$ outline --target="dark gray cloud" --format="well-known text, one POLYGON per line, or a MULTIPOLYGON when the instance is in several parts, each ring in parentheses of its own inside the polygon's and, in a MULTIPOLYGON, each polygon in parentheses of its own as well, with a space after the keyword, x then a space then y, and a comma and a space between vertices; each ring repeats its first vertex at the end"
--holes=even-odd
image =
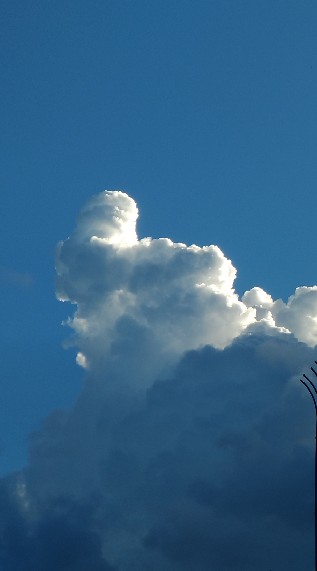
POLYGON ((93 503, 85 504, 61 497, 47 503, 46 509, 36 514, 25 505, 12 485, 13 481, 2 481, 0 492, 1 526, 0 557, 1 570, 10 571, 30 571, 36 569, 50 571, 84 571, 88 569, 92 571, 116 571, 113 567, 108 564, 102 553, 100 535, 94 531, 93 518, 93 503))
MULTIPOLYGON (((280 337, 245 335, 222 351, 208 346, 185 354, 168 379, 157 380, 146 392, 143 398, 122 405, 120 391, 111 395, 89 380, 73 411, 68 414, 54 414, 33 440, 30 463, 24 475, 26 508, 23 517, 15 515, 17 529, 30 529, 40 549, 39 558, 55 549, 55 543, 61 544, 61 559, 69 557, 67 569, 81 569, 77 555, 92 569, 100 569, 102 552, 106 563, 121 571, 134 569, 160 571, 197 570, 236 571, 309 568, 312 560, 313 456, 313 412, 298 380, 299 372, 314 358, 313 350, 285 334, 280 337), (80 545, 77 552, 75 546, 78 538, 80 545)), ((64 568, 53 557, 52 569, 64 568)), ((21 554, 27 532, 23 530, 21 554)))

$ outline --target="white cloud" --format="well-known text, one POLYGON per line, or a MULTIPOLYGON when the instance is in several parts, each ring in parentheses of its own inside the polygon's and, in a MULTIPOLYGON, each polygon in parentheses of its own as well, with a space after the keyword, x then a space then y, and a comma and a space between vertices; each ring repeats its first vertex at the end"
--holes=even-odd
POLYGON ((208 344, 218 348, 226 347, 247 328, 251 331, 261 328, 272 334, 289 331, 301 340, 313 346, 317 340, 316 316, 317 294, 314 288, 297 291, 286 305, 280 300, 274 302, 271 296, 258 286, 246 292, 240 301, 234 290, 235 268, 217 246, 199 246, 172 242, 167 238, 155 239, 148 238, 138 239, 136 229, 138 210, 132 198, 120 191, 106 191, 92 198, 81 212, 74 233, 58 246, 56 260, 58 297, 78 305, 75 315, 68 321, 76 336, 69 342, 78 346, 79 351, 92 370, 103 369, 106 363, 124 376, 127 368, 132 376, 134 371, 139 376, 140 360, 144 363, 142 370, 142 383, 147 384, 160 372, 164 374, 184 351, 208 344), (302 312, 305 294, 306 312, 302 312), (145 350, 148 359, 142 358, 145 350))
POLYGON ((105 192, 92 199, 80 214, 75 232, 57 247, 57 296, 77 306, 68 322, 74 333, 69 342, 77 347, 77 362, 86 369, 87 381, 72 411, 54 413, 33 438, 28 465, 23 476, 23 503, 19 495, 10 500, 15 481, 12 477, 2 499, 8 543, 3 549, 9 563, 5 571, 40 568, 58 570, 68 556, 69 569, 89 568, 93 571, 241 571, 312 568, 309 545, 313 538, 311 527, 314 417, 311 402, 297 379, 305 366, 313 360, 316 340, 317 286, 297 289, 286 304, 255 286, 240 299, 234 290, 235 268, 217 246, 189 246, 166 239, 138 238, 136 232, 137 206, 124 192, 105 192), (50 563, 58 552, 58 564, 50 563), (61 529, 66 552, 62 550, 61 529))
POLYGON ((76 363, 80 366, 86 369, 87 367, 88 369, 88 365, 86 357, 80 352, 78 352, 76 358, 76 363))
POLYGON ((121 192, 105 192, 92 199, 80 214, 76 229, 69 239, 59 244, 56 264, 58 276, 57 289, 59 298, 77 304, 76 314, 69 323, 76 334, 75 342, 92 367, 97 367, 106 360, 120 360, 120 351, 124 351, 124 361, 128 363, 128 353, 142 352, 143 343, 149 353, 147 371, 143 371, 143 377, 157 374, 159 370, 176 361, 185 350, 202 346, 207 343, 222 348, 229 343, 254 321, 255 311, 240 301, 232 288, 236 273, 231 263, 216 246, 197 247, 173 242, 166 238, 155 240, 148 238, 137 240, 135 227, 138 210, 133 200, 121 192), (122 347, 125 339, 129 339, 129 346, 122 347))
POLYGON ((277 325, 287 327, 299 340, 304 342, 311 346, 317 345, 317 286, 311 287, 300 287, 296 288, 295 294, 290 296, 286 304, 281 300, 277 300, 272 307, 272 313, 277 325))

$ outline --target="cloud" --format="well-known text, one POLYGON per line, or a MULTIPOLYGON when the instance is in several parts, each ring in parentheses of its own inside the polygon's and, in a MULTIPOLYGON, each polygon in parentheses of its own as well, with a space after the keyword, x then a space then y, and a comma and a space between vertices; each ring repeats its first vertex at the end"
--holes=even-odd
POLYGON ((30 273, 17 271, 16 269, 4 267, 0 267, 0 283, 6 285, 11 285, 20 287, 24 288, 28 288, 32 286, 34 281, 32 276, 30 273))
POLYGON ((67 240, 59 244, 56 258, 57 278, 57 291, 59 299, 77 304, 75 316, 68 321, 75 333, 73 341, 80 350, 79 362, 83 362, 93 370, 101 369, 110 363, 117 369, 119 362, 131 372, 131 360, 135 362, 138 374, 144 348, 148 354, 142 375, 143 382, 150 382, 165 366, 169 367, 186 350, 209 344, 221 348, 227 345, 249 325, 255 321, 255 310, 241 302, 233 289, 236 270, 217 246, 187 246, 164 238, 156 240, 149 238, 138 240, 136 233, 137 208, 133 200, 126 194, 117 191, 103 193, 92 199, 80 214, 75 231, 67 240))
MULTIPOLYGON (((0 561, 1 569, 13 571, 32 571, 36 569, 44 569, 48 571, 88 571, 116 571, 113 567, 109 565, 102 554, 100 537, 92 530, 91 507, 84 504, 74 503, 68 499, 61 498, 48 504, 39 517, 35 518, 28 514, 25 505, 10 483, 3 481, 0 490, 0 504, 2 517, 0 551, 0 561)), ((18 491, 20 485, 15 481, 18 491)))
POLYGON ((270 295, 259 287, 255 287, 245 293, 241 300, 249 307, 254 307, 256 310, 257 319, 266 320, 269 324, 278 326, 293 333, 297 339, 303 341, 311 346, 317 345, 317 286, 308 287, 304 286, 296 288, 295 294, 290 296, 286 304, 280 299, 273 301, 270 295))
POLYGON ((68 323, 73 332, 68 343, 78 347, 77 363, 85 368, 85 387, 71 411, 55 411, 32 438, 29 464, 22 473, 3 482, 3 540, 0 560, 4 571, 33 568, 104 571, 230 571, 311 568, 312 564, 313 446, 314 421, 313 406, 298 380, 306 365, 314 360, 316 305, 316 288, 298 288, 285 304, 255 286, 240 299, 234 290, 235 268, 216 246, 199 247, 173 243, 168 239, 138 239, 136 232, 137 208, 130 196, 116 190, 95 196, 81 212, 74 233, 56 248, 57 296, 76 305, 68 323))
POLYGON ((283 303, 282 300, 277 300, 274 304, 272 310, 273 315, 277 324, 282 324, 291 330, 297 338, 314 347, 317 342, 317 286, 311 287, 300 287, 296 288, 295 294, 290 297, 287 304, 283 303))

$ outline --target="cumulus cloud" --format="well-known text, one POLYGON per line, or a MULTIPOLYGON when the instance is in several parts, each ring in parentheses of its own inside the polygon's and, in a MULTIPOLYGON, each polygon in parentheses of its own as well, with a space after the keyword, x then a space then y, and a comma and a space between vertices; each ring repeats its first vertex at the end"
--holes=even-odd
POLYGON ((314 347, 317 342, 317 286, 312 287, 300 287, 296 288, 295 294, 290 297, 286 305, 282 300, 277 300, 274 304, 272 310, 273 315, 277 324, 281 324, 291 330, 297 338, 314 347))
POLYGON ((278 326, 286 331, 290 331, 297 339, 306 343, 311 346, 317 345, 317 286, 308 287, 304 286, 296 288, 295 294, 290 296, 286 304, 280 299, 273 301, 272 297, 259 287, 255 287, 245 293, 242 298, 247 307, 254 307, 256 311, 257 320, 265 320, 271 324, 278 326))
POLYGON ((239 300, 232 287, 236 272, 231 263, 216 246, 199 247, 173 243, 167 238, 156 240, 148 238, 137 240, 135 227, 137 211, 134 201, 124 193, 114 192, 100 195, 92 199, 80 215, 76 231, 69 239, 59 245, 56 262, 58 275, 57 290, 60 298, 77 304, 76 316, 69 323, 77 334, 75 342, 92 367, 98 366, 99 360, 120 360, 122 350, 127 363, 127 352, 136 356, 138 351, 146 342, 146 350, 152 354, 148 361, 149 370, 143 372, 143 378, 157 373, 163 365, 175 361, 184 350, 209 343, 222 348, 254 320, 254 310, 248 308, 239 300))
POLYGON ((288 301, 276 300, 258 286, 239 297, 234 290, 235 268, 217 246, 187 246, 167 239, 138 238, 136 228, 138 209, 132 198, 118 190, 94 196, 81 213, 72 236, 58 245, 56 257, 58 299, 73 303, 76 310, 67 322, 73 332, 68 343, 78 347, 77 363, 85 369, 86 383, 72 411, 55 411, 32 439, 29 464, 23 472, 3 483, 4 517, 0 560, 5 571, 33 568, 104 571, 249 571, 287 568, 291 571, 312 566, 313 410, 307 415, 310 403, 298 380, 300 373, 315 357, 313 348, 316 342, 317 287, 298 288, 288 301))

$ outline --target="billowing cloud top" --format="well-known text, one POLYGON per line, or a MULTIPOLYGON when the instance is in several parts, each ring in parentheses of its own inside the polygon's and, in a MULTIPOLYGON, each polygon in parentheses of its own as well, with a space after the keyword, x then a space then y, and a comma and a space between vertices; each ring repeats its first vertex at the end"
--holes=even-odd
POLYGON ((107 191, 93 198, 81 212, 73 235, 58 245, 56 258, 58 298, 76 305, 75 312, 68 322, 74 333, 69 342, 78 348, 77 362, 86 369, 84 388, 72 410, 54 412, 33 438, 27 469, 3 482, 0 488, 1 525, 0 566, 4 571, 43 569, 53 571, 260 571, 283 569, 290 571, 313 568, 312 545, 314 417, 306 394, 298 381, 300 373, 317 358, 313 349, 317 340, 317 287, 299 287, 286 303, 274 299, 258 286, 239 297, 234 290, 235 268, 217 246, 189 246, 166 239, 137 238, 136 225, 138 212, 135 202, 124 192, 107 191))
POLYGON ((92 198, 81 212, 75 231, 66 241, 60 243, 57 252, 57 293, 59 298, 77 304, 76 314, 69 322, 76 334, 74 341, 79 347, 78 363, 96 368, 105 360, 118 361, 123 350, 125 363, 134 355, 138 364, 144 350, 152 354, 142 378, 154 374, 177 359, 185 351, 209 344, 217 348, 224 348, 249 327, 259 326, 272 334, 288 331, 311 346, 317 343, 317 287, 299 288, 286 304, 279 300, 274 302, 271 296, 258 287, 246 292, 240 301, 233 288, 236 270, 217 246, 187 246, 181 243, 174 243, 167 238, 156 239, 146 238, 138 240, 136 229, 138 210, 134 200, 121 191, 106 191, 92 198))

